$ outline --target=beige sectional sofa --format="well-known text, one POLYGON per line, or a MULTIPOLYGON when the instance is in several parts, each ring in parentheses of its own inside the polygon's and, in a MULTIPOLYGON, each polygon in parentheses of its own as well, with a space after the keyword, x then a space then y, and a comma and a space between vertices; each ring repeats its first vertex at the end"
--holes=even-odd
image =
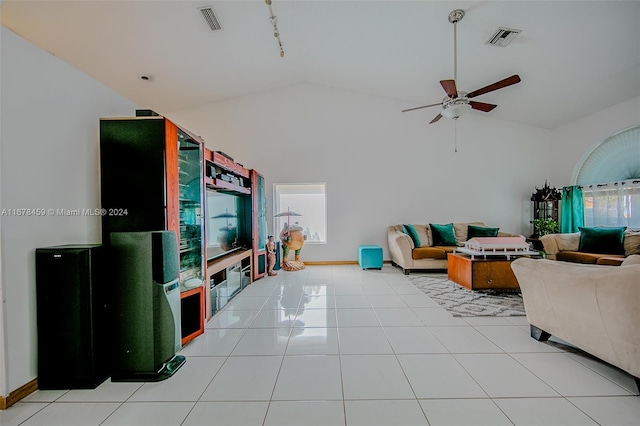
MULTIPOLYGON (((411 237, 403 231, 403 224, 389 226, 387 232, 388 247, 391 260, 393 264, 401 268, 405 274, 409 274, 411 270, 428 270, 447 269, 447 257, 448 253, 452 253, 456 248, 464 243, 467 239, 469 225, 480 227, 488 227, 483 222, 466 222, 462 223, 453 223, 454 232, 458 245, 436 246, 433 245, 433 236, 429 224, 412 224, 418 234, 421 245, 416 247, 411 237)), ((502 232, 498 232, 497 236, 504 237, 518 236, 520 235, 502 232)))
POLYGON ((640 333, 637 328, 640 323, 640 255, 630 255, 618 266, 588 265, 541 259, 518 258, 511 265, 521 289, 528 321, 531 328, 531 336, 537 340, 543 341, 553 335, 631 374, 640 388, 640 333))
POLYGON ((579 250, 581 232, 574 233, 550 234, 545 235, 540 238, 545 253, 548 259, 577 263, 609 265, 618 265, 628 256, 634 254, 640 254, 640 230, 628 229, 624 232, 623 246, 624 248, 624 254, 591 253, 579 250))

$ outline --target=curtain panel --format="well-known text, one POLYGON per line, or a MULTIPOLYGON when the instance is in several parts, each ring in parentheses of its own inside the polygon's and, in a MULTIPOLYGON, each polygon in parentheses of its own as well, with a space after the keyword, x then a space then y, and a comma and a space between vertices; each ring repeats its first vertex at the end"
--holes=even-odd
POLYGON ((569 187, 563 187, 562 194, 562 201, 560 232, 563 233, 571 233, 580 231, 577 227, 584 226, 583 194, 582 187, 578 186, 571 186, 569 187))
POLYGON ((595 226, 626 226, 629 228, 640 228, 640 180, 629 180, 625 181, 615 182, 587 186, 583 186, 584 218, 584 226, 594 227, 595 226))

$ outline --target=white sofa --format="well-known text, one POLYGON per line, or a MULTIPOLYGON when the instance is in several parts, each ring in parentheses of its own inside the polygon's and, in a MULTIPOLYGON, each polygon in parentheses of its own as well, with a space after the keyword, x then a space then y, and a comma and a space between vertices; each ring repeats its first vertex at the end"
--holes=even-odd
MULTIPOLYGON (((434 246, 432 233, 429 224, 412 224, 418 234, 421 243, 420 247, 416 247, 411 237, 404 232, 402 224, 389 226, 387 230, 387 238, 390 257, 393 264, 401 268, 407 276, 411 270, 430 270, 447 269, 447 257, 448 253, 452 253, 456 248, 464 243, 467 239, 469 225, 480 227, 488 227, 483 222, 465 222, 463 223, 453 223, 454 232, 458 245, 454 246, 434 246)), ((497 236, 504 237, 518 236, 520 235, 502 232, 498 232, 497 236)))
POLYGON ((544 341, 553 335, 631 374, 640 388, 640 333, 637 328, 640 323, 640 255, 631 255, 624 260, 620 266, 591 265, 540 259, 519 258, 510 264, 521 288, 526 314, 531 330, 531 336, 537 340, 544 341))
POLYGON ((579 263, 611 265, 618 265, 623 261, 625 257, 634 254, 640 254, 640 231, 636 229, 627 229, 624 233, 623 242, 624 254, 608 254, 590 253, 579 251, 580 243, 580 232, 572 233, 558 233, 543 235, 540 239, 548 259, 579 263))

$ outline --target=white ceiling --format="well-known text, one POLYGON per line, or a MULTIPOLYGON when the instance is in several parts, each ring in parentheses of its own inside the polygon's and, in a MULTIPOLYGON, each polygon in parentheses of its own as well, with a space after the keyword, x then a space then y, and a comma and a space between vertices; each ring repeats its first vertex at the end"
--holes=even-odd
MULTIPOLYGON (((453 26, 447 18, 450 11, 461 7, 467 14, 458 25, 458 90, 471 91, 517 73, 523 82, 479 97, 474 100, 498 104, 491 117, 550 129, 640 95, 640 1, 336 1, 272 0, 286 55, 281 59, 264 0, 235 1, 117 1, 3 0, 1 16, 3 25, 144 107, 164 113, 304 82, 397 100, 400 109, 440 102, 445 94, 438 81, 453 78, 453 26), (521 29, 522 33, 506 48, 484 45, 498 26, 521 29), (212 33, 197 8, 211 4, 224 29, 212 33), (140 79, 143 73, 153 77, 148 83, 140 79)), ((423 114, 427 123, 439 112, 439 106, 406 114, 423 114)))

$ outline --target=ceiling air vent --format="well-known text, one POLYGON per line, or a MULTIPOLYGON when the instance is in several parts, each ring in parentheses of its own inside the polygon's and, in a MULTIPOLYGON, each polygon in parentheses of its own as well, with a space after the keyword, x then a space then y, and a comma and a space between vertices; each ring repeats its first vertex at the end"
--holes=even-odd
POLYGON ((212 31, 216 31, 222 29, 221 25, 211 6, 207 6, 199 9, 203 17, 212 31))
POLYGON ((499 27, 497 31, 489 38, 485 44, 488 44, 501 47, 505 47, 523 30, 512 29, 501 27, 499 27))

